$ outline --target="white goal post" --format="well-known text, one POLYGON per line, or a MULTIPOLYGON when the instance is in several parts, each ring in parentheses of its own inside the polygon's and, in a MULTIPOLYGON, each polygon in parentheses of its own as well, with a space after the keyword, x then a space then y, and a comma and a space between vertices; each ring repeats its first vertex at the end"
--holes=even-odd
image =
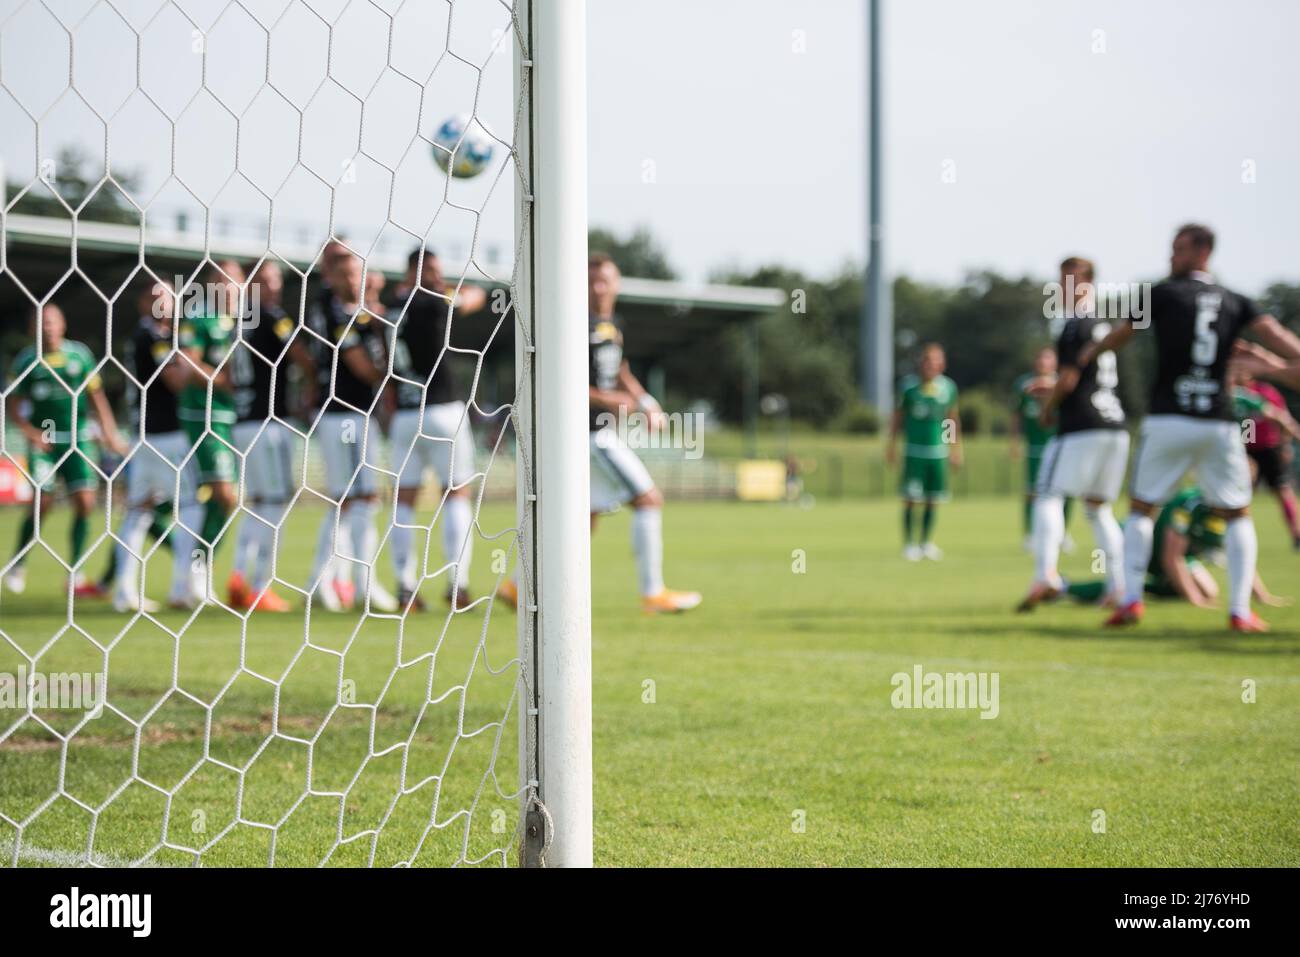
MULTIPOLYGON (((520 432, 533 436, 535 511, 525 481, 520 482, 521 529, 535 537, 533 590, 537 610, 520 616, 521 648, 533 650, 536 718, 523 737, 524 768, 536 761, 540 796, 553 828, 546 862, 558 866, 592 865, 592 760, 589 484, 586 324, 569 319, 586 315, 587 204, 585 0, 525 0, 521 22, 532 47, 531 79, 523 76, 534 122, 519 134, 520 150, 531 152, 533 163, 531 223, 525 195, 521 232, 531 234, 531 254, 518 271, 521 285, 532 284, 531 313, 519 322, 532 333, 518 338, 517 367, 523 370, 520 411, 533 417, 533 427, 520 432)), ((528 839, 549 822, 526 821, 528 839)))
POLYGON ((589 438, 588 434, 586 0, 223 0, 206 6, 161 0, 149 12, 101 1, 0 0, 0 292, 0 466, 31 491, 30 501, 0 502, 0 866, 498 865, 588 867, 593 863, 589 438), (262 312, 273 264, 284 275, 273 313, 262 312), (272 353, 256 344, 270 326, 279 338, 272 353))

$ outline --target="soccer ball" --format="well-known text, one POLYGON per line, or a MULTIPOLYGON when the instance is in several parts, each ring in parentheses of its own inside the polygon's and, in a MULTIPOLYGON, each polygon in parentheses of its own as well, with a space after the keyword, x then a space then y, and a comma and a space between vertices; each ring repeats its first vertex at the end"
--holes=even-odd
POLYGON ((494 150, 494 142, 479 121, 468 115, 458 115, 444 121, 434 133, 433 140, 436 145, 433 150, 435 161, 443 171, 456 178, 471 178, 481 173, 490 164, 494 150))

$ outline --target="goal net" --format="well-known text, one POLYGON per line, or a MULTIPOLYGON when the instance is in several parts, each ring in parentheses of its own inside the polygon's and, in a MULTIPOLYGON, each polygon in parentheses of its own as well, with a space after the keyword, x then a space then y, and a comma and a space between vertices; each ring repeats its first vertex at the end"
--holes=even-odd
POLYGON ((0 860, 10 865, 396 866, 590 864, 590 703, 585 386, 585 118, 583 4, 493 0, 156 0, 0 1, 0 230, 0 860))

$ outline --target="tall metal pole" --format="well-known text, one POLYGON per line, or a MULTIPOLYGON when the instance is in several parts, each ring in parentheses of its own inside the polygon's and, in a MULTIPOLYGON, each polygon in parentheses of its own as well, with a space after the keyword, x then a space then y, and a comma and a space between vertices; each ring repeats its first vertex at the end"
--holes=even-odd
POLYGON ((532 396, 523 402, 531 406, 535 528, 533 578, 521 588, 521 617, 532 616, 535 633, 536 759, 538 796, 553 825, 553 840, 544 858, 547 866, 592 866, 593 858, 589 445, 588 441, 586 1, 524 0, 531 34, 531 126, 526 137, 531 151, 532 240, 523 253, 531 257, 532 321, 532 396))
POLYGON ((868 0, 867 37, 868 59, 867 75, 868 121, 868 199, 867 270, 863 312, 859 339, 862 398, 883 413, 891 407, 893 399, 893 317, 887 278, 884 246, 882 100, 882 59, 881 10, 884 0, 868 0))

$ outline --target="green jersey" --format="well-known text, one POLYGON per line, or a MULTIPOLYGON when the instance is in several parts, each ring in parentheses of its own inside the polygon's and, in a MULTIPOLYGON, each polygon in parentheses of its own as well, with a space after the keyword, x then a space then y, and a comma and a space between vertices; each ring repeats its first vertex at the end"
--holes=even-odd
POLYGON ((38 430, 51 431, 53 444, 71 444, 74 440, 72 429, 75 409, 76 431, 75 440, 79 443, 88 440, 87 392, 100 387, 100 380, 95 371, 96 360, 90 350, 82 343, 65 339, 59 349, 45 352, 43 364, 34 345, 23 349, 13 361, 10 380, 15 382, 13 393, 30 401, 28 420, 38 430))
POLYGON ((1013 386, 1015 397, 1015 411, 1019 414, 1021 431, 1030 456, 1040 456, 1046 444, 1056 433, 1055 425, 1043 427, 1038 420, 1043 406, 1038 398, 1032 394, 1029 387, 1040 377, 1031 373, 1023 375, 1016 380, 1013 386))
MULTIPOLYGON (((204 316, 182 318, 178 330, 178 341, 180 349, 196 349, 204 363, 214 367, 220 364, 235 344, 235 322, 228 316, 204 316)), ((197 382, 186 385, 179 395, 178 407, 181 423, 203 423, 206 419, 208 390, 205 382, 197 382)), ((234 391, 214 385, 212 392, 211 422, 215 424, 234 424, 237 418, 234 391)))
POLYGON ((957 399, 957 389, 953 381, 940 374, 927 383, 915 376, 908 376, 902 382, 898 405, 902 418, 907 456, 918 458, 947 458, 949 453, 945 422, 957 399))
POLYGON ((1223 547, 1226 521, 1210 509, 1204 502, 1199 488, 1191 487, 1180 492, 1162 509, 1154 527, 1152 557, 1148 569, 1152 574, 1163 575, 1163 552, 1165 533, 1170 528, 1188 540, 1187 556, 1197 556, 1223 547))

